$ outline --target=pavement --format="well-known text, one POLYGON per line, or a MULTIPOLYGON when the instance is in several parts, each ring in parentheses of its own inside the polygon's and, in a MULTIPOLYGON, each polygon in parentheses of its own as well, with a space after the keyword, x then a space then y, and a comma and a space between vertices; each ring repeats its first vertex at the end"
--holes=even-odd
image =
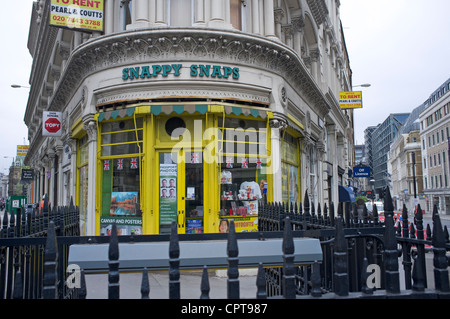
MULTIPOLYGON (((199 299, 201 294, 200 286, 201 282, 201 271, 181 271, 180 278, 180 295, 181 299, 199 299)), ((120 299, 141 299, 141 290, 142 273, 137 273, 121 273, 119 281, 120 287, 120 299)), ((108 299, 108 274, 86 274, 87 299, 108 299)), ((169 299, 169 280, 168 271, 162 272, 149 272, 148 274, 150 289, 150 299, 169 299)), ((227 279, 226 270, 220 270, 216 271, 209 271, 210 299, 227 299, 227 279)), ((255 299, 257 290, 256 285, 256 269, 240 269, 239 281, 240 283, 240 299, 255 299)))

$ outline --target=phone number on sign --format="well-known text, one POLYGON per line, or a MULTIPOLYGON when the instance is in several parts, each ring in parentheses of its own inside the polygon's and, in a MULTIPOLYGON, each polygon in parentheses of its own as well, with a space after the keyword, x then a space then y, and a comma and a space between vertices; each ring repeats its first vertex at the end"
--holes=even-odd
POLYGON ((82 18, 65 17, 63 16, 53 15, 52 19, 55 24, 62 25, 66 25, 70 27, 74 27, 76 26, 88 28, 94 28, 101 27, 102 23, 101 21, 82 18))

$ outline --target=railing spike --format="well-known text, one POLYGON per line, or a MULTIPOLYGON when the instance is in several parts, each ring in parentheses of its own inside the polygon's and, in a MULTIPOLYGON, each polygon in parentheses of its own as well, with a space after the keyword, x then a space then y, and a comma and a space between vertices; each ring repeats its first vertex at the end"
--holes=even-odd
POLYGON ((58 257, 57 242, 54 224, 52 220, 49 224, 47 233, 47 237, 44 255, 44 267, 43 290, 43 299, 57 299, 58 293, 57 289, 58 283, 57 269, 58 257))
POLYGON ((20 269, 19 269, 15 272, 14 283, 14 288, 13 295, 13 299, 23 299, 23 279, 20 269))
POLYGON ((203 269, 201 281, 201 294, 200 299, 209 299, 210 286, 209 281, 209 279, 208 272, 206 264, 203 269))
POLYGON ((142 275, 141 288, 141 299, 149 299, 150 287, 148 275, 148 271, 146 267, 144 267, 142 275))
POLYGON ((334 280, 334 291, 336 295, 341 296, 348 296, 349 292, 348 268, 347 261, 347 241, 345 237, 343 226, 343 221, 341 216, 335 219, 336 225, 335 243, 334 252, 334 274, 333 272, 334 280))
POLYGON ((87 293, 87 289, 86 285, 85 274, 84 269, 82 269, 80 275, 80 287, 78 290, 78 295, 79 299, 86 299, 87 293))
POLYGON ((448 268, 448 260, 446 256, 446 248, 445 237, 442 226, 440 218, 435 204, 433 214, 433 240, 432 238, 434 258, 433 256, 434 273, 435 285, 436 290, 443 292, 450 292, 449 275, 448 268))
POLYGON ((120 277, 119 270, 119 247, 118 242, 117 227, 115 223, 113 223, 110 238, 109 248, 108 255, 109 260, 108 287, 108 299, 119 299, 120 292, 119 281, 120 277))
POLYGON ((284 259, 283 268, 283 291, 285 299, 295 299, 296 292, 295 283, 295 278, 294 255, 294 246, 293 237, 290 218, 289 220, 288 216, 285 220, 285 225, 282 245, 283 251, 283 261, 284 259))
POLYGON ((257 276, 256 281, 257 291, 256 298, 259 299, 267 299, 266 284, 265 272, 263 268, 263 264, 260 262, 258 268, 257 276))
POLYGON ((393 207, 391 195, 388 187, 386 187, 384 203, 385 225, 385 232, 384 236, 385 248, 384 254, 385 258, 385 268, 386 272, 385 276, 386 284, 386 289, 388 293, 395 293, 395 294, 400 292, 399 274, 398 267, 398 259, 397 242, 395 234, 393 218, 393 207))
POLYGON ((169 248, 169 299, 180 299, 180 272, 179 268, 180 260, 179 258, 180 254, 179 242, 177 230, 177 224, 174 220, 171 226, 171 230, 169 248))
POLYGON ((240 294, 238 262, 239 263, 237 238, 236 237, 234 220, 231 220, 230 225, 228 236, 227 248, 228 264, 228 269, 227 273, 228 277, 227 282, 227 295, 228 299, 239 299, 240 294))
POLYGON ((316 260, 312 265, 311 285, 311 292, 310 292, 312 297, 321 297, 322 295, 321 286, 320 288, 321 283, 320 266, 319 264, 316 260))
POLYGON ((403 228, 402 229, 402 235, 404 238, 408 238, 408 213, 407 208, 405 204, 403 204, 402 217, 403 228))

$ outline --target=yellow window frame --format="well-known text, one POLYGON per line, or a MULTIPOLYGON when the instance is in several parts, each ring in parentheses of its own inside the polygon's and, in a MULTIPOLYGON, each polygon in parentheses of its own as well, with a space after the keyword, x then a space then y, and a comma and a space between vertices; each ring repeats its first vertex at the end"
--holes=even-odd
MULTIPOLYGON (((144 146, 144 139, 146 127, 146 120, 145 116, 140 116, 136 117, 136 112, 133 116, 129 116, 121 118, 112 119, 104 122, 100 126, 98 120, 98 114, 96 114, 97 126, 97 172, 102 172, 96 174, 97 181, 96 186, 97 190, 96 195, 96 235, 100 235, 100 220, 102 209, 102 200, 101 195, 103 191, 103 185, 102 181, 103 177, 103 161, 107 159, 113 159, 139 157, 138 163, 139 177, 139 191, 141 195, 139 198, 141 210, 144 211, 144 203, 142 198, 143 190, 143 164, 145 153, 143 149, 141 149, 141 142, 144 146), (102 154, 102 147, 106 146, 127 145, 130 144, 137 144, 138 149, 138 153, 104 156, 102 154), (131 142, 108 143, 102 144, 102 136, 113 134, 125 133, 128 132, 135 132, 136 140, 131 142), (102 132, 102 125, 104 124, 124 120, 133 120, 134 128, 126 130, 107 132, 102 132), (137 128, 136 118, 142 118, 142 128, 137 128), (142 139, 139 139, 138 131, 142 131, 142 139)), ((142 221, 144 225, 144 216, 142 216, 142 221)))

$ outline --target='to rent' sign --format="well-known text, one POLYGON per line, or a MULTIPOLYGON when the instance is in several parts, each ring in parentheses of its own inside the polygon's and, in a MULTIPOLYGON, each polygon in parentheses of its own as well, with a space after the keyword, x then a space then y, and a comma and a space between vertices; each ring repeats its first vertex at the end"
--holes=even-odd
POLYGON ((60 112, 44 111, 43 114, 43 126, 42 135, 45 136, 56 136, 58 137, 62 135, 62 113, 60 112))

